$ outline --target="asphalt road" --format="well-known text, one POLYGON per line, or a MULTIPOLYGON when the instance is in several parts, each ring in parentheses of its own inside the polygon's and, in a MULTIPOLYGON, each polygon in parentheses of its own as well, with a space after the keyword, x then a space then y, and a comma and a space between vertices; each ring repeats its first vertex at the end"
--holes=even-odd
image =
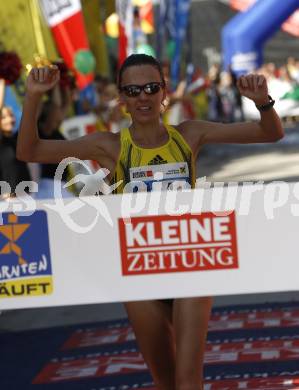
POLYGON ((199 156, 197 163, 197 177, 201 177, 206 176, 208 181, 223 181, 225 182, 234 181, 238 182, 263 180, 266 182, 270 182, 274 180, 295 181, 299 181, 299 125, 296 127, 285 129, 285 137, 276 143, 254 144, 247 144, 243 145, 237 144, 218 144, 208 145, 203 148, 199 156))

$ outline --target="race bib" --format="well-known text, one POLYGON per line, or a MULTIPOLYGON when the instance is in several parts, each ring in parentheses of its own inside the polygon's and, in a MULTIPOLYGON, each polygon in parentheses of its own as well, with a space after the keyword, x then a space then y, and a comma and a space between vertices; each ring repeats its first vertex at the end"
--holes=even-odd
POLYGON ((126 192, 148 191, 157 190, 179 189, 189 188, 191 183, 190 184, 189 170, 187 162, 174 162, 176 163, 171 163, 130 168, 129 172, 130 174, 130 183, 127 185, 126 192))

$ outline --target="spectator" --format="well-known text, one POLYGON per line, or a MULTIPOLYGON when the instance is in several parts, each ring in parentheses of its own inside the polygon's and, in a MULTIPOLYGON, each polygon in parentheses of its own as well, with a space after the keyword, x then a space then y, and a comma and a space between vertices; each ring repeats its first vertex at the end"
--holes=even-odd
POLYGON ((16 148, 17 134, 13 133, 13 129, 15 124, 15 117, 11 108, 5 106, 1 109, 0 116, 0 181, 4 181, 8 183, 10 187, 11 191, 5 193, 1 193, 1 197, 7 197, 15 195, 16 187, 21 181, 30 181, 31 179, 27 165, 27 164, 22 161, 16 160, 16 148))
POLYGON ((223 116, 221 97, 219 92, 220 74, 220 68, 218 64, 214 64, 209 70, 208 75, 208 81, 209 87, 207 88, 208 106, 208 120, 213 121, 220 121, 223 116))
POLYGON ((219 93, 220 95, 222 110, 222 121, 227 123, 241 121, 243 118, 241 98, 238 89, 236 85, 236 79, 231 71, 223 71, 220 75, 219 93))
POLYGON ((130 121, 130 117, 125 115, 125 113, 123 109, 119 103, 118 96, 119 96, 117 86, 113 83, 108 83, 105 87, 102 93, 102 99, 101 97, 102 104, 102 108, 103 108, 101 112, 100 117, 105 126, 108 131, 115 133, 119 132, 121 128, 129 126, 130 121))
POLYGON ((299 69, 297 67, 295 58, 293 57, 288 57, 286 67, 290 76, 292 79, 293 80, 298 81, 298 79, 299 73, 298 75, 299 69))

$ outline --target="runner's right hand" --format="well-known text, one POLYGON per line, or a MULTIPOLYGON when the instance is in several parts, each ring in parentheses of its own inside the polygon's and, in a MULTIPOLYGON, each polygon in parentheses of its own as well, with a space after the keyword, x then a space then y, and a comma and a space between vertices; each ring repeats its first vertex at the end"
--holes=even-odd
POLYGON ((54 87, 60 78, 60 74, 59 70, 57 66, 54 65, 50 67, 32 68, 28 76, 26 84, 26 92, 32 95, 41 95, 54 87))

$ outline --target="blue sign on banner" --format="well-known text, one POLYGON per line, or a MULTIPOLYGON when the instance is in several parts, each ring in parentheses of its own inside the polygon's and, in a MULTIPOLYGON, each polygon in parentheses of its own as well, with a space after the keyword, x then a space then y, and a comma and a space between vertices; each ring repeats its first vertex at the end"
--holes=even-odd
POLYGON ((6 298, 28 296, 41 296, 51 294, 53 289, 51 258, 50 255, 49 240, 47 216, 45 211, 39 210, 28 216, 16 215, 10 212, 3 213, 3 223, 0 227, 0 299, 6 298))

